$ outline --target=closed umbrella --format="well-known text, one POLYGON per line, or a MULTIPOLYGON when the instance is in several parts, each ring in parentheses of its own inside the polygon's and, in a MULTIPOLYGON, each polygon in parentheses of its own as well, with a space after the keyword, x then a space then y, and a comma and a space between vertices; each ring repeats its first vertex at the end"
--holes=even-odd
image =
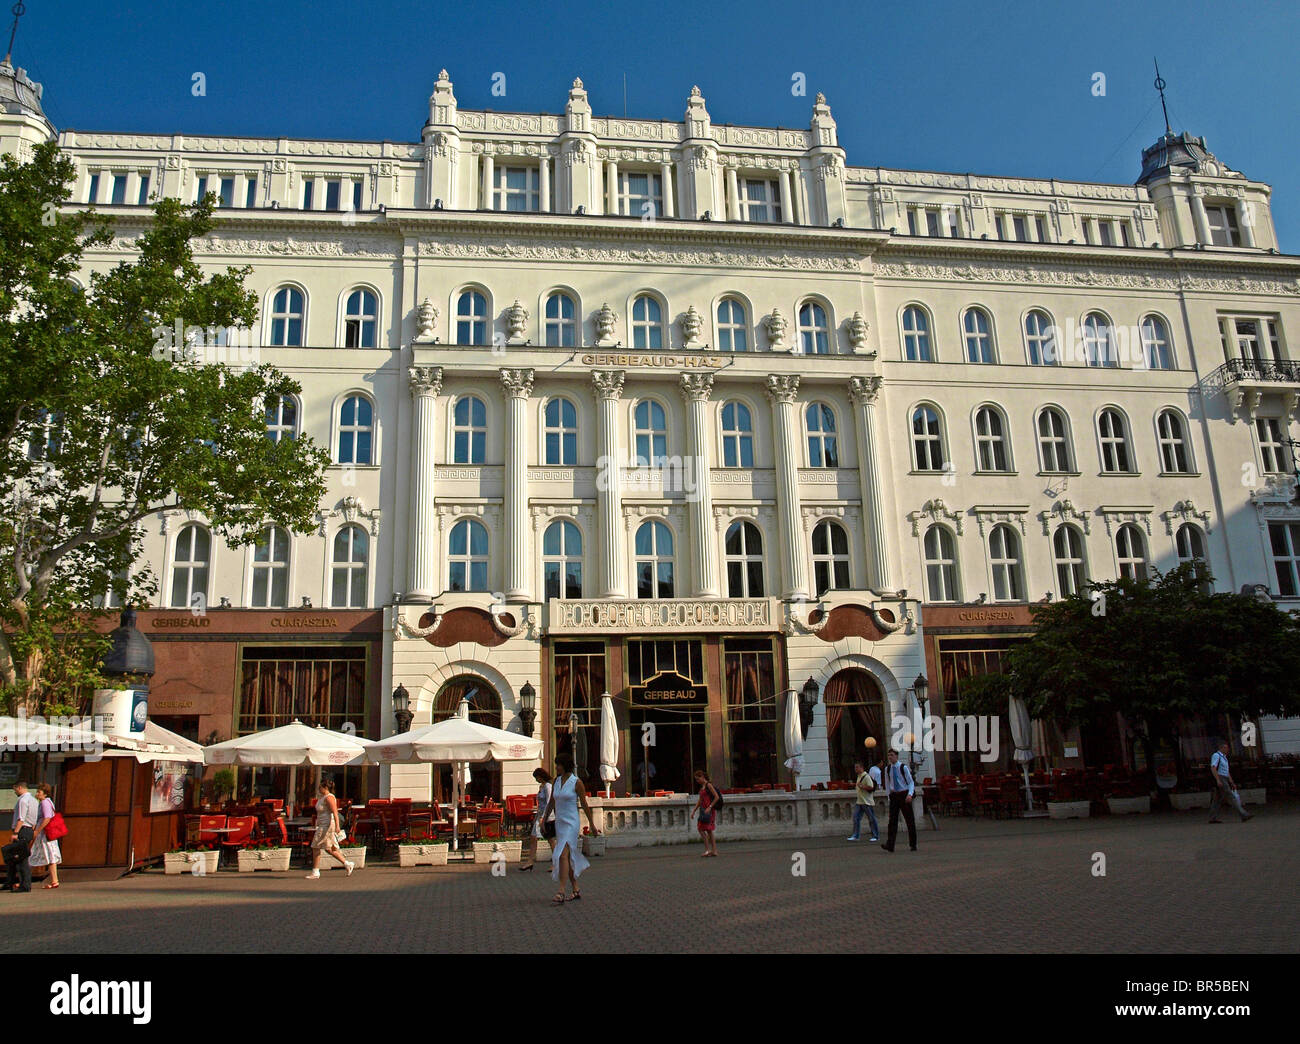
POLYGON ((600 777, 606 784, 606 795, 609 795, 609 784, 618 779, 620 775, 617 765, 619 750, 619 736, 611 695, 605 692, 602 696, 601 717, 600 765, 600 777))
POLYGON ((1022 764, 1028 808, 1032 812, 1033 808, 1029 777, 1029 764, 1036 757, 1032 744, 1032 730, 1031 721, 1024 701, 1017 697, 1011 696, 1008 705, 1008 715, 1014 746, 1013 760, 1022 764))
POLYGON ((794 777, 795 790, 798 790, 798 777, 804 769, 802 728, 796 692, 792 690, 789 694, 787 700, 785 723, 785 747, 788 757, 784 764, 794 777))

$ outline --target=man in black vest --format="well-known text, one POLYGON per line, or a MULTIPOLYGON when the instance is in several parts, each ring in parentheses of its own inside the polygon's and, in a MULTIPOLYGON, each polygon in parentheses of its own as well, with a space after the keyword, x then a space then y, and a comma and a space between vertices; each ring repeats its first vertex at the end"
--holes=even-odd
POLYGON ((915 787, 912 775, 907 766, 899 761, 897 750, 891 749, 888 753, 888 764, 885 771, 885 781, 889 802, 889 818, 887 842, 881 849, 893 853, 895 845, 900 810, 907 825, 910 849, 917 851, 917 836, 914 812, 912 805, 915 787))

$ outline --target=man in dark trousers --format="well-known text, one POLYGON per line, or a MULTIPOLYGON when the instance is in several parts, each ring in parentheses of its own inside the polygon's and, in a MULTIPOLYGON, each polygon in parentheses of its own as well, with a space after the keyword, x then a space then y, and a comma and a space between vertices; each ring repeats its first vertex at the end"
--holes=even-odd
POLYGON ((17 799, 13 812, 11 842, 3 847, 3 855, 6 865, 5 891, 31 892, 31 869, 28 861, 37 821, 38 808, 35 798, 28 791, 26 783, 20 781, 13 786, 17 799))
POLYGON ((913 778, 907 766, 899 761, 897 750, 891 749, 888 753, 888 762, 885 772, 886 791, 889 799, 889 820, 887 842, 882 848, 888 852, 894 852, 900 810, 907 825, 910 849, 917 851, 917 836, 914 812, 912 805, 915 787, 913 778))

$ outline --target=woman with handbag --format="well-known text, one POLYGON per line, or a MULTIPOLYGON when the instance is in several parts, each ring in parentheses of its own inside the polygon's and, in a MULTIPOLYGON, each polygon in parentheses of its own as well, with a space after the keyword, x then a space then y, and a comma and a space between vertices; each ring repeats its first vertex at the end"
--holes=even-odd
POLYGON ((333 783, 323 779, 317 788, 319 796, 316 805, 316 821, 315 832, 310 847, 312 854, 312 869, 305 877, 314 881, 320 877, 319 867, 322 851, 326 851, 345 868, 350 877, 355 867, 353 862, 345 859, 340 849, 340 843, 344 836, 340 824, 337 800, 333 794, 333 783))
POLYGON ((68 833, 63 818, 56 810, 52 800, 52 786, 46 783, 37 784, 36 791, 39 801, 37 819, 29 861, 32 867, 48 867, 48 881, 42 886, 46 889, 57 889, 60 885, 57 868, 62 859, 58 839, 68 833))
POLYGON ((715 831, 716 825, 716 809, 722 802, 721 795, 704 770, 696 770, 694 774, 695 780, 700 788, 698 800, 692 812, 698 811, 697 829, 706 849, 700 857, 717 857, 717 851, 715 831))
POLYGON ((550 774, 540 766, 533 771, 533 777, 540 784, 536 799, 536 810, 529 836, 525 839, 524 850, 526 860, 519 868, 520 872, 534 870, 538 840, 545 837, 548 841, 555 839, 555 822, 553 813, 549 819, 543 818, 550 804, 552 788, 550 774))

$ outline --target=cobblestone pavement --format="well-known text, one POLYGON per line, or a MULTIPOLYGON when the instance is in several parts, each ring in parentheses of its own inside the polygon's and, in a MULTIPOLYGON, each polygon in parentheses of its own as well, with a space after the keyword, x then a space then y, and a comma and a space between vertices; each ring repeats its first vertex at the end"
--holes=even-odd
POLYGON ((742 952, 857 953, 886 946, 912 952, 1295 952, 1300 949, 1300 907, 1293 894, 1300 867, 1300 807, 1291 802, 1263 809, 1253 822, 1207 825, 1203 813, 1175 813, 1069 822, 940 820, 941 832, 921 831, 919 852, 882 853, 877 845, 830 838, 721 844, 719 859, 699 859, 699 845, 616 850, 597 860, 582 879, 583 901, 552 908, 549 864, 495 878, 486 867, 400 869, 383 865, 306 881, 297 867, 290 875, 222 873, 204 878, 146 873, 119 880, 89 881, 68 870, 62 889, 0 897, 7 948, 11 953, 484 952, 742 952), (1106 876, 1093 876, 1094 852, 1106 856, 1106 876), (806 876, 793 875, 796 852, 806 858, 806 876))

